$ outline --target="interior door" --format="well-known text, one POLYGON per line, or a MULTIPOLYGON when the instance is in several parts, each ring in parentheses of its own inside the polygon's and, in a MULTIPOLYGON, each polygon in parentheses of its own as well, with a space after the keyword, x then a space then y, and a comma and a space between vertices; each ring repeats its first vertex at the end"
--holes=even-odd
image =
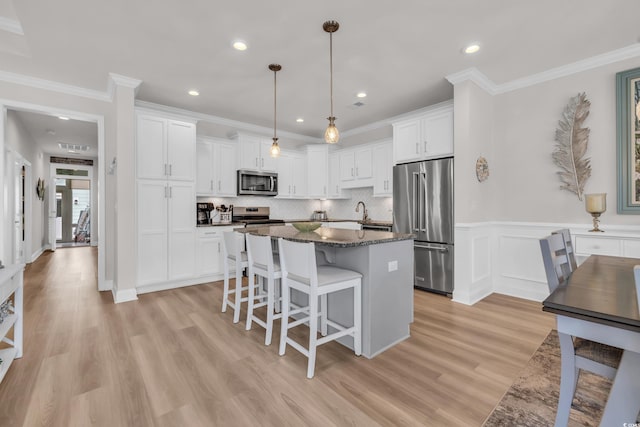
POLYGON ((23 219, 24 212, 23 205, 23 170, 22 163, 18 161, 14 161, 13 203, 14 207, 13 218, 14 223, 13 228, 14 258, 15 263, 24 262, 23 256, 24 248, 23 219))
POLYGON ((47 199, 48 225, 48 245, 51 251, 56 251, 56 226, 57 212, 56 189, 56 180, 55 175, 51 176, 45 189, 47 199))

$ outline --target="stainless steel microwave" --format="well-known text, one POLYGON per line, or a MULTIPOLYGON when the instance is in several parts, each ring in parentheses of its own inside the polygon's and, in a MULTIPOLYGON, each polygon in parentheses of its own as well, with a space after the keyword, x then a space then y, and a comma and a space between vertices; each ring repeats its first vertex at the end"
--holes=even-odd
POLYGON ((237 170, 237 195, 249 195, 276 196, 278 193, 278 178, 277 173, 251 171, 245 170, 237 170))

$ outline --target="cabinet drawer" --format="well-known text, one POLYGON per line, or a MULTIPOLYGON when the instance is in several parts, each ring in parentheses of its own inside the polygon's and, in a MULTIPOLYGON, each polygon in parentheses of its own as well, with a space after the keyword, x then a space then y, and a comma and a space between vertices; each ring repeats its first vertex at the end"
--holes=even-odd
POLYGON ((633 258, 640 258, 640 240, 622 240, 623 248, 623 256, 633 258))
POLYGON ((212 227, 201 227, 197 229, 197 238, 219 238, 223 236, 222 230, 212 227))
POLYGON ((575 236, 576 250, 577 254, 591 255, 592 254, 601 255, 618 256, 622 255, 621 250, 620 240, 614 239, 592 237, 580 236, 575 236))

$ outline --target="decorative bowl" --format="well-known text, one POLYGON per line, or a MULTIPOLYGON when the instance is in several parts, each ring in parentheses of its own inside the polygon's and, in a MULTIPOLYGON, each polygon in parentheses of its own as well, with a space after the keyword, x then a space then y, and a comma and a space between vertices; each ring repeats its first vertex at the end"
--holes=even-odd
POLYGON ((302 232, 309 232, 313 231, 317 229, 321 226, 321 222, 297 222, 291 224, 298 230, 302 232))

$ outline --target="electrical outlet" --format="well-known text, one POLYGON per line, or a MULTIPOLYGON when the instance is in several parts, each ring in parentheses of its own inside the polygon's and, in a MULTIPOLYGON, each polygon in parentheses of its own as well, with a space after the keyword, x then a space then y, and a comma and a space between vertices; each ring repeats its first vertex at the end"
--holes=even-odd
POLYGON ((389 272, 396 271, 398 268, 398 264, 397 260, 395 261, 390 261, 388 264, 388 270, 389 272))

